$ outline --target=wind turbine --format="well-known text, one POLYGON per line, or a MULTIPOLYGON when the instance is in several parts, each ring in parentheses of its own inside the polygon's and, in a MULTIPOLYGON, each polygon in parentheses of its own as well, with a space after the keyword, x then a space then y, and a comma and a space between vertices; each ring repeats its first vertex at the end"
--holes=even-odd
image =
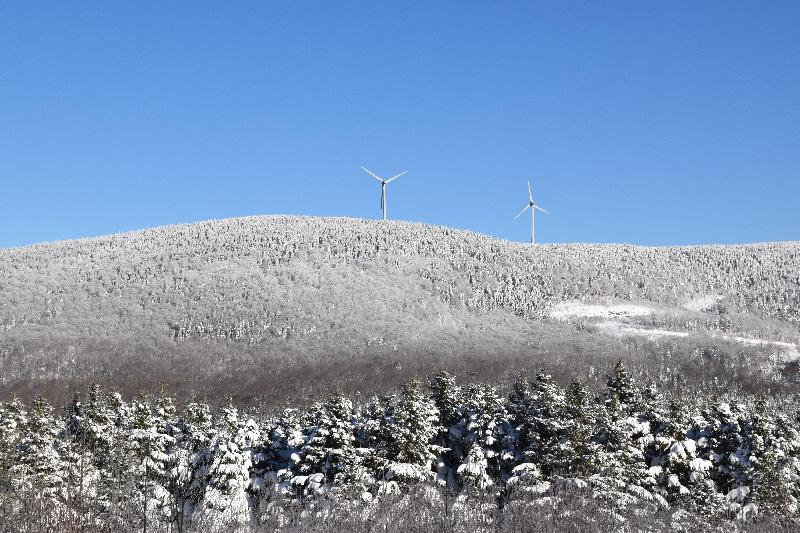
POLYGON ((529 200, 529 204, 517 215, 513 218, 515 219, 522 215, 526 210, 531 209, 531 243, 535 243, 534 234, 534 220, 535 210, 537 209, 545 213, 550 214, 549 211, 542 208, 535 204, 533 195, 531 189, 530 182, 528 181, 529 200))
POLYGON ((366 168, 362 166, 361 168, 372 176, 381 183, 381 208, 383 215, 383 221, 387 220, 386 185, 392 181, 403 175, 407 173, 407 170, 390 178, 385 180, 370 171, 366 168))

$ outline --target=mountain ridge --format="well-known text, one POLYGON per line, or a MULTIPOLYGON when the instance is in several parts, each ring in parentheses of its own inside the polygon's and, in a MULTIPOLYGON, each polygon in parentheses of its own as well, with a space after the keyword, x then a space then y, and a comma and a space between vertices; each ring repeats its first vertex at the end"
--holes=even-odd
MULTIPOLYGON (((510 361, 508 371, 561 351, 564 365, 595 350, 606 354, 630 351, 631 341, 606 334, 597 317, 577 316, 559 319, 550 316, 555 307, 569 302, 644 303, 658 311, 642 317, 624 316, 629 332, 650 328, 677 328, 683 332, 720 332, 766 339, 797 341, 800 316, 800 242, 652 247, 623 244, 521 244, 463 230, 412 222, 274 215, 213 220, 0 250, 0 366, 7 391, 24 382, 81 382, 103 374, 126 375, 145 389, 150 381, 176 384, 187 365, 211 366, 214 379, 228 379, 229 370, 256 375, 267 367, 296 368, 298 364, 332 368, 346 359, 366 373, 401 368, 404 378, 433 366, 479 367, 491 377, 491 360, 510 361), (690 310, 686 302, 710 297, 710 310, 690 310)), ((689 353, 696 341, 683 341, 680 349, 689 353)), ((195 384, 205 380, 198 370, 195 384)))

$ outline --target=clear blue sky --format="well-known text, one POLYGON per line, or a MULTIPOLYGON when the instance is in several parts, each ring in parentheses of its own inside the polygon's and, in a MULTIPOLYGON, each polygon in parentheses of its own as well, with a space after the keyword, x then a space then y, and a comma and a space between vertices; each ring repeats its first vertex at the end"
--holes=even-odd
POLYGON ((403 2, 390 8, 387 2, 37 2, 33 0, 0 2, 0 247, 102 234, 180 222, 254 214, 295 214, 380 217, 378 184, 359 169, 362 164, 382 174, 410 171, 389 187, 389 217, 460 227, 522 242, 529 237, 528 219, 511 219, 526 203, 526 180, 533 178, 538 202, 554 214, 537 217, 537 237, 544 242, 596 241, 653 244, 728 243, 800 238, 800 1, 693 2, 403 2))

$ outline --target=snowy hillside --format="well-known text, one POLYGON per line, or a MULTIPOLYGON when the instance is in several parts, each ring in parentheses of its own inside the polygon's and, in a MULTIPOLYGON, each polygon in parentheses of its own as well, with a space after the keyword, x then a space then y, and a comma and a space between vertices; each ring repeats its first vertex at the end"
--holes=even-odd
POLYGON ((83 383, 101 376, 131 388, 180 383, 202 389, 235 382, 238 391, 265 386, 265 376, 325 378, 342 371, 364 375, 397 372, 399 379, 439 365, 481 374, 501 372, 492 361, 507 360, 509 371, 532 359, 613 356, 654 340, 642 330, 679 332, 677 350, 687 352, 716 341, 791 365, 800 322, 800 243, 653 248, 624 245, 527 245, 498 240, 465 231, 414 223, 276 216, 231 219, 165 227, 112 236, 0 250, 0 371, 6 391, 41 382, 83 383), (618 306, 647 309, 645 313, 615 313, 618 306), (609 318, 625 327, 608 327, 609 318))

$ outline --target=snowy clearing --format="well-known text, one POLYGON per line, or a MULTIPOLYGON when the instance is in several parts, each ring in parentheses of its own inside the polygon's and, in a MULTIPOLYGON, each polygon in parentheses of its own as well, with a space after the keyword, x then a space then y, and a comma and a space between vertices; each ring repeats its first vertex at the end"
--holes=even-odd
POLYGON ((709 310, 723 298, 723 296, 710 294, 703 295, 699 295, 689 300, 683 304, 683 307, 688 310, 698 312, 703 312, 709 310))
POLYGON ((646 316, 653 313, 654 309, 640 305, 626 304, 614 304, 610 305, 594 304, 588 304, 576 301, 570 301, 557 304, 550 313, 550 317, 563 320, 563 319, 576 317, 597 318, 619 318, 639 316, 646 316))
MULTIPOLYGON (((669 337, 681 337, 685 338, 689 336, 689 332, 669 330, 654 328, 646 328, 636 327, 618 321, 610 320, 597 323, 596 326, 602 331, 615 336, 624 336, 628 335, 650 337, 648 338, 669 337)), ((797 345, 789 342, 715 334, 709 332, 712 338, 755 346, 771 346, 778 349, 783 357, 780 359, 791 360, 800 357, 800 350, 797 345)))

